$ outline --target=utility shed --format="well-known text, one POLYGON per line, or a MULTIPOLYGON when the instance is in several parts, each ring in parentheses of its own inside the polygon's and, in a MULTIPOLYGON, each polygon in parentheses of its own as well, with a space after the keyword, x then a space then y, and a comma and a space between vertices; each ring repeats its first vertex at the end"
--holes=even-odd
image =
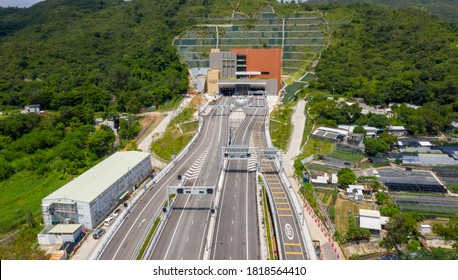
POLYGON ((85 228, 92 229, 104 220, 108 214, 112 212, 122 201, 132 189, 138 186, 152 173, 151 161, 149 153, 135 152, 117 152, 54 192, 49 195, 42 200, 42 211, 45 225, 51 225, 63 223, 81 223, 85 228))
POLYGON ((46 245, 62 244, 65 242, 75 242, 81 236, 82 232, 82 224, 58 224, 54 226, 46 226, 38 235, 38 240, 39 244, 48 244, 46 245))
POLYGON ((359 222, 360 228, 365 228, 370 230, 372 234, 376 235, 380 235, 380 232, 382 228, 382 225, 386 224, 387 220, 387 218, 383 216, 381 216, 379 211, 362 209, 359 209, 359 222))
POLYGON ((425 234, 430 234, 432 231, 431 226, 427 224, 421 224, 419 229, 420 233, 425 234))

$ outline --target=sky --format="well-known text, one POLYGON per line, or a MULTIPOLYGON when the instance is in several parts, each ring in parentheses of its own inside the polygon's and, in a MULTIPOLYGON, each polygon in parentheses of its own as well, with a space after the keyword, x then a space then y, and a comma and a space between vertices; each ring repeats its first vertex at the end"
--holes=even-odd
POLYGON ((38 2, 45 1, 43 0, 0 0, 0 6, 5 7, 11 6, 14 7, 21 7, 21 8, 25 7, 29 7, 38 2))

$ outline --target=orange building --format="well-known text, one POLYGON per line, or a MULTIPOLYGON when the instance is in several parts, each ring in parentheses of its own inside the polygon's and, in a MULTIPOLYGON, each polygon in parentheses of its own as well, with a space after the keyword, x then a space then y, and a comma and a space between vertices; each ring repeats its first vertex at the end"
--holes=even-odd
POLYGON ((279 47, 275 49, 231 49, 230 52, 235 52, 239 58, 242 54, 246 56, 246 69, 245 71, 250 73, 257 72, 262 72, 258 75, 251 75, 250 78, 257 79, 275 79, 277 82, 277 91, 279 91, 281 87, 282 83, 282 51, 279 47))
POLYGON ((259 95, 263 94, 270 95, 277 95, 282 85, 282 61, 281 59, 282 53, 281 49, 232 49, 228 52, 220 52, 219 49, 212 49, 209 55, 210 65, 209 75, 212 74, 212 79, 207 81, 208 94, 212 95, 217 94, 230 95, 234 94, 247 95, 259 95))

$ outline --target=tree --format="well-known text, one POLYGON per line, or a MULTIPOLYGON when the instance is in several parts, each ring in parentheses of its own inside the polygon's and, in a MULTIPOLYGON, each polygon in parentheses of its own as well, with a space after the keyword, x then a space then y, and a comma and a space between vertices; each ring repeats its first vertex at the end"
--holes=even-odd
POLYGON ((383 206, 389 204, 390 200, 390 199, 389 195, 383 192, 377 192, 375 196, 378 204, 383 206))
POLYGON ((358 133, 366 135, 367 131, 362 127, 364 126, 359 125, 355 127, 353 131, 354 133, 358 133))
POLYGON ((385 205, 380 208, 380 211, 381 215, 386 216, 391 218, 392 217, 396 216, 400 212, 398 207, 394 204, 390 203, 390 204, 385 205))
POLYGON ((356 241, 360 240, 367 239, 369 238, 371 234, 369 230, 364 228, 359 228, 357 224, 356 218, 353 216, 351 214, 348 218, 349 227, 345 237, 347 241, 356 241))
POLYGON ((455 242, 454 246, 458 248, 458 218, 452 218, 454 219, 450 219, 446 226, 439 224, 433 226, 433 231, 441 236, 442 236, 447 240, 451 240, 455 241, 455 242))
POLYGON ((88 140, 88 144, 89 150, 100 158, 112 152, 115 139, 115 135, 111 128, 105 125, 103 125, 91 135, 88 140))
POLYGON ((339 184, 345 187, 349 187, 347 186, 353 184, 356 182, 356 176, 351 169, 347 168, 340 169, 337 175, 338 177, 338 184, 339 184))
POLYGON ((396 248, 400 245, 404 245, 416 238, 420 234, 416 228, 416 224, 417 222, 411 214, 401 213, 396 216, 390 219, 388 223, 385 227, 388 233, 379 244, 389 250, 396 248))
POLYGON ((390 149, 390 145, 389 144, 385 142, 385 140, 378 138, 379 139, 373 138, 365 138, 364 141, 365 149, 365 153, 369 156, 374 156, 381 157, 387 153, 390 149))

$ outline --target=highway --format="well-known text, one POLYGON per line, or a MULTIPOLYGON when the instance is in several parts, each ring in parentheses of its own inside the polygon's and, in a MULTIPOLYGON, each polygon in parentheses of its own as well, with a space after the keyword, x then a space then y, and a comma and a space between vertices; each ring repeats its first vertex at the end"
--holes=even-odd
MULTIPOLYGON (((260 247, 258 217, 258 211, 256 203, 256 159, 228 161, 226 167, 218 205, 212 205, 215 194, 191 195, 181 194, 177 195, 175 202, 155 247, 147 258, 154 260, 193 260, 202 259, 206 249, 210 249, 210 259, 219 260, 229 260, 260 259, 260 247), (210 219, 212 215, 210 209, 216 206, 216 218, 215 227, 209 232, 210 219), (211 237, 211 241, 207 240, 208 233, 211 237)), ((175 186, 179 183, 178 174, 186 177, 185 186, 195 186, 216 187, 222 168, 222 147, 228 144, 229 105, 236 103, 233 97, 223 97, 218 104, 223 106, 209 110, 209 114, 203 117, 203 126, 199 137, 186 155, 152 187, 145 192, 138 203, 133 206, 125 219, 102 253, 99 259, 135 259, 155 215, 160 213, 166 194, 166 186, 175 186)), ((262 161, 261 168, 266 181, 274 210, 273 218, 278 226, 277 242, 281 259, 290 260, 308 259, 300 229, 299 220, 292 208, 292 204, 276 168, 272 162, 262 161)), ((266 114, 265 108, 249 108, 245 107, 246 116, 232 137, 232 144, 262 148, 267 147, 265 120, 266 114)), ((266 101, 262 99, 252 97, 250 102, 258 106, 266 101)))
MULTIPOLYGON (((216 229, 214 233, 211 259, 218 260, 225 260, 260 259, 259 235, 256 200, 256 164, 247 160, 236 160, 234 161, 229 161, 226 169, 225 179, 223 184, 221 201, 218 210, 216 229)), ((251 108, 247 110, 247 115, 236 133, 233 145, 249 145, 252 141, 252 132, 254 127, 258 120, 264 120, 265 116, 265 109, 251 108)))
MULTIPOLYGON (((156 218, 155 216, 162 207, 166 194, 166 187, 178 184, 178 175, 182 175, 191 168, 196 161, 207 149, 209 144, 213 139, 215 128, 215 122, 211 116, 217 115, 218 111, 214 109, 204 118, 204 122, 201 134, 189 151, 165 176, 149 189, 145 192, 139 202, 129 209, 129 213, 115 234, 108 243, 99 258, 103 260, 109 260, 116 259, 123 260, 136 259, 139 248, 142 246, 142 239, 147 233, 149 229, 148 226, 152 220, 156 218)), ((224 98, 221 102, 228 102, 224 98)), ((221 136, 221 141, 226 140, 221 136)))
MULTIPOLYGON (((193 195, 179 194, 170 216, 150 259, 163 260, 191 260, 202 259, 204 248, 206 244, 207 228, 210 216, 210 211, 213 195, 193 195)), ((213 115, 208 117, 207 123, 211 128, 205 137, 206 147, 190 168, 181 172, 187 179, 186 186, 216 186, 221 166, 221 154, 222 146, 227 145, 227 119, 229 114, 229 110, 224 108, 216 108, 213 115)), ((217 104, 224 105, 228 105, 232 98, 225 97, 217 104)))

